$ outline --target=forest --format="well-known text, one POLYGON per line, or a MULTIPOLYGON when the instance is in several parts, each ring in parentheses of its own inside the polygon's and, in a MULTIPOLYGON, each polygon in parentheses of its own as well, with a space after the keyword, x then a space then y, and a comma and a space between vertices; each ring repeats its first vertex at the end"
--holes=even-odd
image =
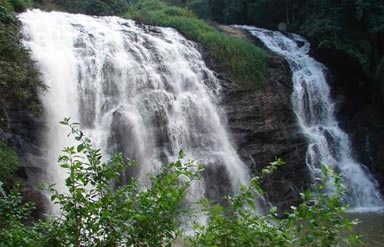
POLYGON ((311 0, 307 1, 299 0, 255 0, 251 1, 211 0, 209 1, 170 1, 171 3, 186 6, 195 11, 200 17, 216 21, 220 23, 233 24, 248 24, 271 29, 279 29, 279 24, 283 29, 283 31, 293 32, 301 34, 310 39, 318 48, 329 48, 338 50, 350 56, 357 61, 365 72, 372 78, 383 82, 384 64, 384 5, 382 1, 376 0, 311 0))
POLYGON ((244 24, 286 32, 294 32, 308 38, 315 51, 334 51, 351 60, 369 80, 362 81, 362 85, 372 82, 381 90, 377 95, 384 95, 384 2, 379 0, 144 0, 0 0, 0 246, 223 246, 356 246, 364 244, 352 230, 357 221, 346 218, 348 207, 342 199, 349 193, 344 185, 343 177, 325 166, 319 168, 323 181, 302 190, 299 196, 301 203, 293 205, 283 213, 273 206, 263 216, 257 213, 257 201, 264 193, 261 185, 283 166, 285 162, 278 158, 260 169, 260 174, 252 178, 249 185, 242 186, 238 195, 226 195, 220 202, 203 199, 198 202, 200 213, 209 220, 203 225, 190 215, 192 208, 185 207, 190 184, 204 176, 204 168, 185 158, 186 154, 180 151, 176 161, 165 164, 161 173, 149 176, 150 186, 142 191, 142 182, 134 177, 124 184, 121 180, 124 172, 140 165, 133 161, 126 162, 124 155, 118 152, 108 161, 102 161, 104 155, 68 116, 63 116, 62 125, 66 126, 68 134, 75 144, 65 148, 58 158, 60 166, 69 174, 65 181, 66 193, 57 190, 54 185, 46 184, 41 189, 50 194, 49 203, 54 204, 62 211, 60 216, 52 215, 41 219, 34 214, 36 206, 33 202, 26 201, 22 193, 26 175, 22 166, 26 152, 18 139, 11 136, 29 131, 34 132, 34 128, 20 131, 22 123, 11 120, 14 115, 45 119, 46 114, 38 95, 51 90, 45 83, 28 50, 22 43, 21 31, 22 25, 17 16, 32 7, 47 11, 60 11, 98 16, 117 16, 127 19, 133 19, 140 24, 174 28, 185 37, 201 45, 203 56, 224 81, 235 82, 241 92, 268 89, 270 60, 269 53, 248 40, 231 36, 220 30, 219 25, 244 24), (335 192, 330 196, 327 190, 329 183, 333 184, 335 192), (183 228, 186 217, 193 235, 183 228))

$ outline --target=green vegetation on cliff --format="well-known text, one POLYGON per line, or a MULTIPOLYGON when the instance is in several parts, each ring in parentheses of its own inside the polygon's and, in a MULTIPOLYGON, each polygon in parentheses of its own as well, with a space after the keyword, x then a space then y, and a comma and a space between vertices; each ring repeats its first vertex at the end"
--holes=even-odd
POLYGON ((194 10, 200 17, 213 20, 220 23, 233 24, 249 24, 272 29, 278 29, 279 23, 285 23, 279 27, 286 26, 287 31, 300 33, 310 39, 314 45, 320 48, 334 49, 343 53, 353 58, 361 67, 363 71, 372 78, 384 82, 384 2, 380 0, 344 0, 340 1, 334 0, 246 0, 242 1, 234 0, 194 0, 190 1, 176 0, 167 0, 167 2, 181 6, 185 6, 194 10), (203 7, 204 11, 200 11, 203 7))
POLYGON ((250 88, 261 85, 265 83, 267 54, 264 51, 247 41, 232 37, 218 31, 204 21, 195 17, 191 11, 183 8, 173 6, 169 6, 163 2, 155 0, 144 0, 132 5, 125 17, 135 19, 150 25, 154 25, 172 27, 182 33, 185 37, 201 44, 206 48, 208 52, 217 62, 223 66, 223 69, 229 71, 228 75, 238 83, 246 88, 250 88))
POLYGON ((0 21, 3 27, 0 34, 0 43, 2 48, 0 52, 1 69, 0 73, 1 95, 7 95, 11 98, 28 98, 30 90, 38 83, 31 74, 36 74, 29 62, 27 62, 18 41, 18 24, 11 10, 21 11, 30 6, 40 7, 44 9, 56 10, 97 15, 123 15, 130 18, 134 18, 147 24, 174 27, 188 38, 202 44, 221 67, 222 71, 228 70, 228 75, 238 83, 248 87, 259 85, 265 82, 266 64, 266 55, 259 49, 246 42, 221 33, 201 19, 196 18, 195 14, 202 18, 223 23, 250 24, 276 29, 279 23, 283 23, 287 26, 287 30, 300 33, 311 39, 317 47, 335 49, 353 58, 370 77, 379 81, 384 81, 384 2, 377 0, 358 1, 354 0, 335 1, 331 0, 287 0, 283 1, 273 0, 247 0, 243 1, 231 0, 167 0, 163 1, 155 0, 52 0, 0 0, 0 21))
MULTIPOLYGON (((216 30, 213 26, 195 16, 193 12, 188 9, 169 5, 163 1, 155 0, 128 1, 120 0, 112 0, 108 1, 104 0, 65 0, 61 1, 55 0, 35 0, 35 6, 51 10, 61 10, 76 13, 80 13, 96 15, 119 15, 128 18, 132 18, 145 24, 169 27, 173 27, 180 32, 187 38, 201 44, 207 51, 209 56, 214 59, 215 63, 219 65, 220 71, 240 85, 247 88, 259 87, 266 83, 266 67, 267 55, 263 50, 253 45, 247 41, 232 37, 216 30)), ((199 9, 203 12, 203 7, 199 9)))
POLYGON ((119 15, 125 12, 128 7, 129 1, 123 0, 33 0, 33 6, 47 10, 59 10, 74 13, 79 13, 91 15, 119 15))

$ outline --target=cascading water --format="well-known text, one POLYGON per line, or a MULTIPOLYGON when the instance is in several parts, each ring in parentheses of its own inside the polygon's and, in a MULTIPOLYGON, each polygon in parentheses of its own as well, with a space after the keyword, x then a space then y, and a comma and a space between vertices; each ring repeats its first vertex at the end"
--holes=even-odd
POLYGON ((41 99, 46 109, 46 119, 48 128, 45 139, 45 154, 51 181, 63 185, 64 174, 57 168, 56 163, 60 150, 65 146, 70 144, 66 135, 67 130, 58 124, 64 117, 70 117, 75 121, 79 121, 84 132, 107 154, 120 151, 127 157, 138 161, 141 168, 133 172, 144 180, 145 174, 159 171, 162 163, 176 160, 179 150, 183 150, 189 158, 208 167, 205 182, 193 184, 192 191, 196 197, 203 197, 204 193, 220 197, 225 193, 232 193, 239 190, 240 185, 248 183, 249 177, 247 169, 232 146, 225 125, 225 119, 216 103, 220 90, 220 86, 212 71, 206 67, 194 43, 185 39, 173 29, 138 25, 133 21, 112 17, 94 17, 54 12, 49 13, 33 10, 19 15, 23 26, 24 44, 30 50, 40 69, 44 81, 49 88, 48 92, 41 94, 41 99), (223 181, 224 177, 224 182, 219 189, 213 183, 218 180, 223 181))
MULTIPOLYGON (((377 189, 377 183, 369 174, 365 167, 354 160, 348 135, 340 128, 336 119, 334 111, 335 107, 330 96, 330 89, 326 80, 326 67, 306 54, 310 51, 310 44, 301 36, 294 34, 290 34, 289 37, 279 32, 248 26, 235 26, 247 30, 263 42, 267 48, 285 58, 289 64, 292 72, 293 89, 292 98, 293 108, 302 132, 306 137, 308 142, 306 161, 314 177, 321 176, 320 166, 323 164, 331 167, 342 174, 349 191, 345 199, 353 208, 370 208, 384 205, 383 200, 377 189)), ((332 191, 332 183, 328 186, 332 191)))

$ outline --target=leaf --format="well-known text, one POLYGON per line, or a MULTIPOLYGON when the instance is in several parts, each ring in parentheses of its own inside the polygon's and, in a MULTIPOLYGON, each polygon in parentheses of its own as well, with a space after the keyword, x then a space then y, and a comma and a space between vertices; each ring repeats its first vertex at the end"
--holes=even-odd
POLYGON ((266 175, 271 173, 272 172, 268 169, 264 169, 266 168, 262 169, 262 175, 266 175))
POLYGON ((330 172, 330 168, 329 167, 325 165, 321 165, 321 170, 323 175, 327 176, 330 172))
POLYGON ((255 203, 253 199, 251 198, 247 198, 246 201, 247 199, 247 203, 254 211, 256 208, 255 203))
POLYGON ((261 196, 263 196, 264 193, 261 187, 257 184, 257 185, 254 186, 255 189, 257 193, 261 196))
POLYGON ((81 144, 77 146, 77 152, 79 152, 80 153, 83 149, 84 151, 84 146, 85 145, 81 144))

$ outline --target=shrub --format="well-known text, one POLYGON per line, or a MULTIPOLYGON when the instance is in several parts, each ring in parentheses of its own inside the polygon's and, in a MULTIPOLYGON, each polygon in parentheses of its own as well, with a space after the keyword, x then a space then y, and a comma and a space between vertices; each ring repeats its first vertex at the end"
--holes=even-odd
POLYGON ((52 201, 60 207, 61 215, 53 219, 58 228, 49 238, 60 246, 169 246, 179 234, 180 218, 183 213, 182 203, 188 188, 192 180, 196 179, 199 171, 191 171, 193 165, 192 162, 180 162, 184 155, 181 151, 179 161, 165 165, 160 173, 150 176, 150 184, 145 186, 137 179, 133 178, 126 185, 110 186, 114 184, 119 184, 119 177, 122 170, 135 164, 131 163, 125 163, 121 154, 116 154, 109 162, 103 163, 100 150, 94 149, 89 139, 77 128, 77 124, 69 123, 67 119, 61 123, 69 126, 79 144, 75 147, 68 147, 64 149, 64 153, 59 159, 62 168, 67 170, 68 176, 65 181, 68 193, 60 193, 50 186, 50 190, 52 194, 52 201))
POLYGON ((5 9, 0 12, 1 13, 13 11, 13 7, 11 3, 7 0, 0 0, 0 8, 2 7, 5 9))
POLYGON ((32 1, 30 0, 10 0, 11 3, 13 7, 14 11, 19 12, 23 12, 27 10, 25 9, 32 7, 32 1))
MULTIPOLYGON (((188 239, 189 246, 222 246, 233 247, 240 246, 244 247, 261 246, 277 246, 281 247, 310 246, 314 247, 333 246, 350 246, 362 244, 358 237, 352 234, 347 235, 352 231, 352 225, 358 222, 345 219, 345 212, 346 208, 342 205, 341 198, 346 191, 342 183, 342 179, 324 166, 323 169, 325 180, 329 179, 333 179, 336 187, 336 192, 332 195, 327 194, 325 190, 326 180, 316 187, 317 194, 309 190, 302 194, 303 202, 297 207, 292 206, 292 211, 287 213, 287 218, 283 219, 277 218, 276 208, 271 208, 270 213, 265 215, 256 214, 257 200, 258 194, 262 193, 260 189, 259 183, 262 177, 256 177, 252 179, 250 187, 243 187, 239 195, 232 197, 226 197, 226 207, 213 204, 207 201, 203 202, 205 214, 209 217, 209 221, 207 225, 195 224, 195 236, 188 239)), ((262 170, 264 174, 269 174, 279 166, 283 164, 281 160, 277 160, 268 167, 262 170)))
MULTIPOLYGON (((54 189, 54 185, 48 187, 52 194, 51 200, 60 208, 60 214, 45 221, 39 221, 33 224, 25 224, 33 207, 30 203, 24 204, 17 190, 13 190, 7 195, 0 189, 0 246, 174 246, 176 239, 181 239, 185 246, 240 246, 244 247, 259 246, 318 246, 351 246, 360 242, 355 236, 347 237, 346 230, 352 230, 352 222, 344 219, 346 209, 341 205, 340 196, 345 192, 340 177, 323 168, 326 175, 336 183, 336 193, 331 196, 326 196, 324 184, 318 185, 316 195, 309 191, 303 193, 303 203, 291 210, 285 219, 277 219, 275 207, 271 209, 269 214, 263 215, 258 214, 255 201, 262 192, 259 185, 262 176, 253 178, 249 187, 243 187, 238 195, 226 196, 226 207, 204 200, 200 201, 204 213, 208 218, 207 224, 194 223, 195 235, 187 237, 180 226, 182 216, 190 211, 183 202, 189 186, 192 181, 200 178, 201 167, 196 168, 191 161, 181 162, 184 154, 180 151, 180 160, 166 165, 159 174, 150 176, 150 184, 143 188, 139 180, 133 177, 126 185, 119 184, 120 171, 134 164, 125 162, 121 154, 117 154, 108 162, 103 162, 100 150, 93 148, 91 142, 78 128, 77 124, 71 123, 66 119, 63 123, 71 128, 71 132, 79 143, 75 146, 65 148, 59 159, 61 166, 69 173, 66 182, 67 192, 61 193, 54 189)), ((284 163, 280 159, 264 169, 262 174, 268 174, 284 163)))

